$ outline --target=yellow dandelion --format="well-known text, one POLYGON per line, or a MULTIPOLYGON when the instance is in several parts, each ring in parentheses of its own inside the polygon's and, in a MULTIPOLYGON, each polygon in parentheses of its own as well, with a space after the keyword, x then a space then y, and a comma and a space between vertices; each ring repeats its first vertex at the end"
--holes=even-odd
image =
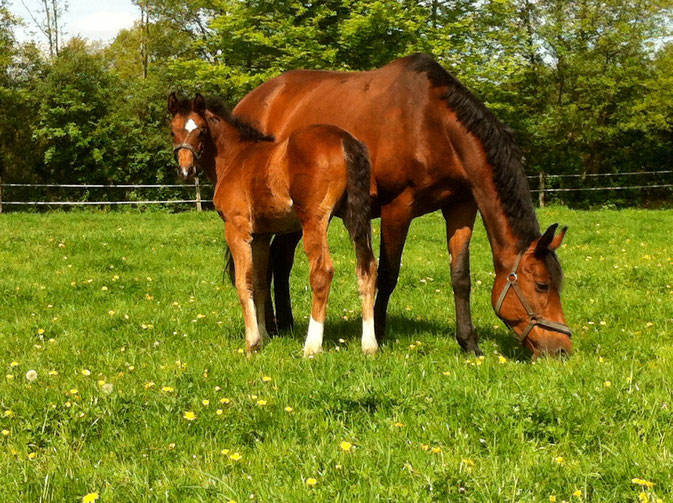
POLYGON ((267 401, 265 400, 258 400, 257 403, 258 406, 263 406, 267 405, 267 401))
POLYGON ((59 374, 58 371, 54 370, 50 370, 48 373, 49 376, 55 376, 59 374))
POLYGON ((175 449, 176 444, 174 443, 169 443, 168 445, 168 449, 171 450, 175 449))
POLYGON ((69 401, 66 401, 64 405, 66 408, 70 408, 72 405, 73 404, 69 401))
POLYGON ((217 415, 221 415, 223 414, 223 410, 221 409, 217 409, 216 412, 217 415))
POLYGON ((6 374, 6 379, 8 380, 12 380, 14 377, 14 375, 12 374, 6 374))
POLYGON ((223 449, 220 451, 222 455, 228 455, 230 451, 229 449, 223 449))
POLYGON ((13 361, 10 363, 10 367, 16 367, 20 365, 19 362, 15 361, 13 361))
POLYGON ((36 458, 37 457, 37 453, 35 452, 32 452, 28 453, 27 457, 32 460, 36 458))
POLYGON ((3 436, 7 436, 11 433, 8 430, 4 429, 0 432, 3 436))
POLYGON ((230 404, 231 402, 232 401, 228 398, 221 398, 220 401, 220 403, 225 404, 230 404))
POLYGON ((641 503, 647 503, 649 500, 648 494, 646 492, 642 491, 639 493, 638 500, 641 503))
POLYGON ((164 386, 163 388, 162 386, 162 391, 165 392, 169 393, 174 391, 174 388, 169 386, 164 386))
POLYGON ((407 426, 405 424, 400 422, 396 422, 395 424, 394 422, 394 426, 400 428, 405 427, 403 426, 407 426))
POLYGON ((316 485, 317 484, 317 480, 314 478, 310 478, 306 479, 306 485, 311 487, 316 485))
POLYGON ((39 335, 43 335, 45 332, 45 330, 41 328, 40 327, 37 331, 38 336, 39 335))
POLYGON ((650 488, 654 486, 655 484, 649 481, 639 478, 634 478, 630 481, 633 483, 641 486, 650 488))
POLYGON ((155 383, 151 381, 144 383, 144 389, 146 390, 150 388, 155 386, 155 383))
POLYGON ((554 458, 554 462, 557 464, 561 465, 565 463, 565 461, 563 457, 562 456, 558 456, 554 458))
POLYGON ((555 503, 557 501, 556 496, 552 495, 548 497, 550 498, 549 499, 550 503, 555 503))
POLYGON ((12 417, 14 416, 14 412, 12 410, 8 409, 4 411, 3 417, 12 417))
POLYGON ((581 497, 582 493, 582 491, 581 490, 577 490, 572 493, 572 495, 575 497, 581 497))
POLYGON ((340 449, 346 452, 350 451, 352 449, 352 445, 350 442, 346 441, 342 441, 340 444, 340 449))
POLYGON ((288 406, 287 405, 284 409, 287 413, 293 412, 294 409, 292 407, 288 406))
POLYGON ((69 390, 70 393, 74 395, 75 395, 79 392, 78 391, 76 388, 73 388, 69 390))
POLYGON ((498 358, 499 363, 503 364, 508 362, 507 358, 502 355, 499 355, 498 358))
POLYGON ((82 503, 94 503, 99 497, 99 493, 95 492, 92 492, 82 497, 82 503))
POLYGON ((106 286, 102 286, 101 289, 103 291, 107 291, 108 289, 108 287, 106 286))
POLYGON ((272 378, 269 376, 263 376, 261 381, 268 382, 272 381, 272 378))
POLYGON ((202 405, 204 406, 208 406, 210 402, 208 399, 204 399, 203 401, 202 399, 202 405))
POLYGON ((607 388, 610 387, 611 387, 611 381, 607 380, 605 382, 604 380, 603 386, 607 388))
POLYGON ((439 447, 432 447, 430 450, 431 453, 435 454, 439 454, 441 452, 441 448, 439 447))
POLYGON ((242 455, 237 452, 233 453, 234 454, 229 455, 229 459, 236 462, 242 459, 242 455))
POLYGON ((185 419, 189 421, 192 421, 196 419, 196 415, 191 411, 185 411, 183 417, 185 419))
POLYGON ((106 381, 102 380, 98 380, 97 383, 100 387, 104 386, 106 383, 106 381))

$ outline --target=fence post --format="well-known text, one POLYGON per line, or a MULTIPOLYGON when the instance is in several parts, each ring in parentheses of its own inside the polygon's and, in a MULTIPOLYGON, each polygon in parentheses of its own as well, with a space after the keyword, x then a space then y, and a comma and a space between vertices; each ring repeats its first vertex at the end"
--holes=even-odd
POLYGON ((196 208, 198 212, 202 212, 201 193, 200 186, 198 177, 195 177, 194 184, 195 182, 196 198, 196 208))
POLYGON ((545 172, 540 172, 539 175, 539 205, 541 208, 545 207, 545 193, 546 177, 544 173, 545 172))
POLYGON ((2 193, 3 189, 2 184, 2 177, 0 174, 0 215, 2 212, 2 193))

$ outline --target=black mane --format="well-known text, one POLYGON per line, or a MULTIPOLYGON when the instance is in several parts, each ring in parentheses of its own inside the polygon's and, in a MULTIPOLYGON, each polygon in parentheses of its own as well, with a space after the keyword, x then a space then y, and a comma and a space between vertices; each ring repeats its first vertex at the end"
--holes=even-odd
MULTIPOLYGON (((265 134, 251 124, 238 117, 233 116, 229 108, 224 100, 218 97, 206 97, 206 109, 237 129, 242 141, 259 142, 271 142, 275 141, 275 136, 265 134)), ((192 100, 188 99, 182 99, 178 104, 178 109, 179 113, 186 114, 192 112, 192 100)))
POLYGON ((518 238, 517 248, 520 253, 527 248, 533 241, 541 236, 540 229, 530 194, 529 186, 524 172, 520 153, 515 143, 512 131, 499 121, 493 113, 475 96, 430 56, 423 54, 414 54, 407 59, 417 73, 425 73, 434 87, 448 87, 441 97, 456 114, 458 119, 465 128, 481 140, 488 161, 493 169, 493 180, 509 224, 518 238))

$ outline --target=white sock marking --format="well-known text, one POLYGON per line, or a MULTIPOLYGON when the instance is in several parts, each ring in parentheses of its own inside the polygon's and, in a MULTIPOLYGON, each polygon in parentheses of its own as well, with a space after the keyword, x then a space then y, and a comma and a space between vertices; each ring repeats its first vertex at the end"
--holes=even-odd
POLYGON ((374 327, 374 321, 372 317, 371 319, 367 320, 363 320, 362 324, 363 328, 362 339, 362 349, 363 353, 367 354, 371 354, 377 352, 378 346, 376 339, 374 327))
POLYGON ((308 334, 305 342, 304 351, 304 356, 309 356, 318 353, 322 351, 322 346, 324 326, 323 323, 318 322, 311 317, 309 323, 308 334))
POLYGON ((194 129, 198 128, 198 127, 194 120, 190 118, 186 123, 185 122, 184 129, 189 133, 191 133, 194 129))

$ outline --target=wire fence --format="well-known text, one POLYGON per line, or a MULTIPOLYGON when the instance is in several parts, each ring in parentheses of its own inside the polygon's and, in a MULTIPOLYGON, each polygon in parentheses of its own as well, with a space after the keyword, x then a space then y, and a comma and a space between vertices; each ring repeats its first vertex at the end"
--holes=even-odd
MULTIPOLYGON (((211 203, 211 199, 202 197, 202 189, 211 190, 212 184, 200 184, 197 178, 193 184, 66 184, 44 183, 0 183, 0 214, 4 206, 18 207, 23 206, 45 207, 82 206, 163 205, 194 205, 197 211, 201 211, 204 203, 211 203), (8 200, 7 193, 15 189, 23 189, 23 195, 32 194, 35 189, 79 189, 83 190, 96 189, 123 189, 127 190, 148 189, 191 190, 194 194, 194 198, 164 199, 159 197, 117 200, 8 200)), ((645 191, 657 189, 673 189, 673 169, 653 171, 614 173, 560 174, 541 174, 526 176, 532 183, 531 193, 538 193, 540 206, 544 206, 547 201, 547 195, 584 192, 645 191), (658 179, 648 184, 614 184, 586 186, 588 180, 594 181, 609 178, 610 183, 617 179, 630 180, 634 177, 657 177, 658 179), (578 181, 585 185, 563 186, 565 180, 578 181)), ((666 195, 673 195, 673 191, 668 190, 666 195)))

